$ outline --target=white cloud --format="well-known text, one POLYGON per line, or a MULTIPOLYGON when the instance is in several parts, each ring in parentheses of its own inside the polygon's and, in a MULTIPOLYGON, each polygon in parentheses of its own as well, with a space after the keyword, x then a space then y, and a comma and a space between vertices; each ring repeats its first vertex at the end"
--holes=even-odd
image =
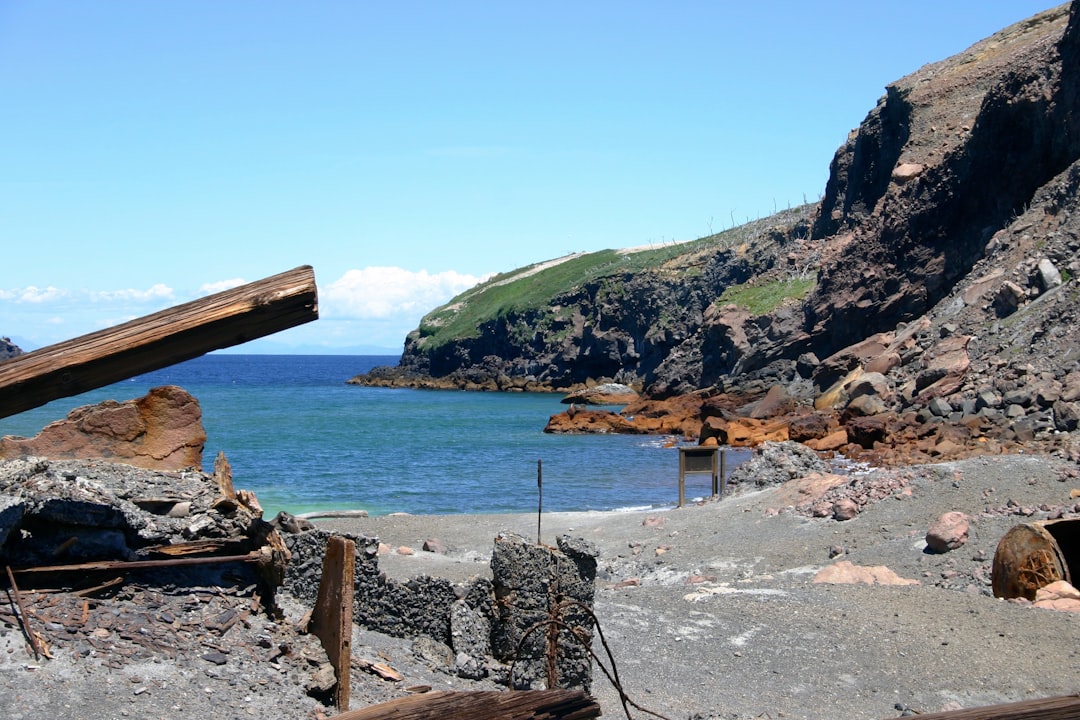
POLYGON ((89 294, 92 301, 133 303, 152 302, 164 299, 171 301, 174 297, 174 292, 171 287, 158 283, 145 290, 135 289, 125 289, 110 291, 94 291, 89 294))
POLYGON ((15 292, 16 298, 16 302, 23 303, 44 303, 51 302, 65 298, 69 294, 65 291, 51 286, 43 289, 32 285, 15 292))
POLYGON ((451 271, 432 274, 424 270, 416 272, 396 267, 369 267, 350 270, 320 292, 320 307, 329 316, 363 319, 389 319, 394 318, 419 320, 425 313, 446 302, 456 295, 474 286, 484 278, 451 271))
POLYGON ((234 278, 232 279, 224 280, 210 283, 206 283, 200 286, 199 290, 201 294, 210 295, 247 284, 248 281, 240 278, 234 278))

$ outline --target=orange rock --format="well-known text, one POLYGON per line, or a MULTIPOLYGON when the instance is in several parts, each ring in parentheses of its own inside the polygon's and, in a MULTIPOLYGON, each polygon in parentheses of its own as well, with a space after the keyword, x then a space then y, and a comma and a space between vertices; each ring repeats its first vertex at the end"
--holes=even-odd
POLYGON ((847 431, 843 428, 839 428, 822 438, 816 439, 811 439, 804 442, 807 447, 817 451, 836 451, 848 444, 848 438, 847 431))
POLYGON ((0 458, 7 459, 34 456, 62 459, 103 459, 153 470, 180 470, 190 467, 201 467, 206 435, 201 419, 201 409, 196 399, 179 386, 162 386, 151 389, 144 397, 124 402, 110 400, 94 405, 82 406, 71 411, 66 418, 49 424, 34 438, 0 437, 0 458))
POLYGON ((1049 609, 1074 612, 1080 612, 1080 591, 1069 583, 1063 580, 1059 580, 1037 589, 1034 606, 1049 609))
POLYGON ((845 560, 826 567, 819 571, 813 579, 813 583, 850 584, 905 585, 915 585, 920 584, 918 580, 902 578, 885 566, 857 566, 850 562, 845 560))

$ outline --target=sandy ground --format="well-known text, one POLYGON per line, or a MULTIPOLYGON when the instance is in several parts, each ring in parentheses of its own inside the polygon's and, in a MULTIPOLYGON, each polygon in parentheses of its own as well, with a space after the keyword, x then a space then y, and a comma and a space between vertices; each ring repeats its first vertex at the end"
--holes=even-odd
MULTIPOLYGON (((1013 525, 1046 516, 1037 508, 1071 505, 1070 490, 1078 485, 1075 464, 1023 455, 979 459, 898 471, 909 490, 870 506, 847 522, 780 511, 778 489, 762 490, 684 508, 652 513, 553 513, 542 515, 542 540, 550 544, 562 533, 585 537, 601 549, 596 610, 628 696, 644 708, 671 718, 878 718, 1008 702, 1080 691, 1080 616, 993 599, 989 590, 990 566, 999 538, 1013 525), (904 586, 816 584, 811 581, 821 567, 844 560, 863 566, 883 565, 920 584, 904 586), (974 519, 968 544, 945 555, 927 552, 924 537, 929 524, 944 511, 965 511, 974 519)), ((397 579, 425 573, 459 580, 485 574, 494 536, 504 530, 536 538, 536 515, 397 517, 322 521, 325 526, 376 536, 391 549, 380 554, 380 568, 397 579), (448 548, 444 555, 421 551, 423 542, 436 537, 448 548), (403 546, 415 550, 413 556, 397 552, 403 546)), ((598 673, 593 691, 608 717, 624 716, 615 691, 598 673)))

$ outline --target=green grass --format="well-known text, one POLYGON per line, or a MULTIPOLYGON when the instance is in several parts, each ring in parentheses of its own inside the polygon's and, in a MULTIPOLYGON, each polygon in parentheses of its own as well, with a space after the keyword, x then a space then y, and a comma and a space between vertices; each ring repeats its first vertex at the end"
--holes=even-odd
POLYGON ((745 309, 755 316, 764 315, 774 310, 789 299, 803 299, 812 291, 816 284, 816 279, 812 277, 795 277, 759 284, 750 283, 735 285, 727 288, 716 302, 720 305, 733 304, 745 309))
POLYGON ((706 241, 698 241, 633 253, 620 253, 614 250, 604 250, 575 257, 528 276, 506 281, 521 271, 499 275, 459 295, 443 306, 434 310, 421 320, 419 331, 426 347, 433 348, 458 338, 478 337, 481 324, 512 313, 547 308, 556 296, 604 277, 638 272, 660 266, 673 258, 700 250, 706 241))
MULTIPOLYGON (((701 253, 744 245, 780 219, 806 214, 806 207, 780 213, 769 221, 759 221, 688 242, 660 246, 635 252, 604 250, 573 257, 528 276, 511 279, 531 268, 526 268, 498 275, 452 299, 449 303, 433 310, 420 321, 421 346, 431 350, 454 340, 480 336, 479 328, 482 324, 516 313, 535 311, 534 319, 541 330, 553 320, 550 310, 554 298, 601 278, 632 274, 650 270, 675 273, 684 278, 699 276, 702 271, 701 253)), ((609 293, 618 292, 619 282, 613 282, 604 290, 609 293)), ((515 328, 514 333, 524 333, 523 329, 515 328)))

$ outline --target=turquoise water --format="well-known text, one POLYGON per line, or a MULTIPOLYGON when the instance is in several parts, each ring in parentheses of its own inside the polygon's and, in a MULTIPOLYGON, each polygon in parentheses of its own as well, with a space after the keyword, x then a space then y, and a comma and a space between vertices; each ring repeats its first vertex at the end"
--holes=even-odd
MULTIPOLYGON (((68 398, 0 421, 0 435, 31 436, 75 407, 110 399, 121 401, 139 397, 152 387, 165 384, 179 385, 200 400, 207 437, 203 466, 210 471, 219 449, 230 459, 236 487, 254 490, 269 517, 282 509, 295 513, 325 509, 364 509, 374 515, 395 512, 427 514, 533 512, 537 510, 537 464, 542 461, 544 511, 635 509, 672 506, 677 500, 678 451, 665 445, 673 438, 609 435, 550 435, 542 432, 549 416, 565 409, 560 395, 365 388, 346 384, 346 380, 377 365, 396 364, 396 356, 350 356, 216 355, 212 354, 72 398, 68 398)), ((687 497, 709 494, 710 479, 707 475, 687 476, 687 497)), ((729 451, 729 469, 746 455, 729 451)))

